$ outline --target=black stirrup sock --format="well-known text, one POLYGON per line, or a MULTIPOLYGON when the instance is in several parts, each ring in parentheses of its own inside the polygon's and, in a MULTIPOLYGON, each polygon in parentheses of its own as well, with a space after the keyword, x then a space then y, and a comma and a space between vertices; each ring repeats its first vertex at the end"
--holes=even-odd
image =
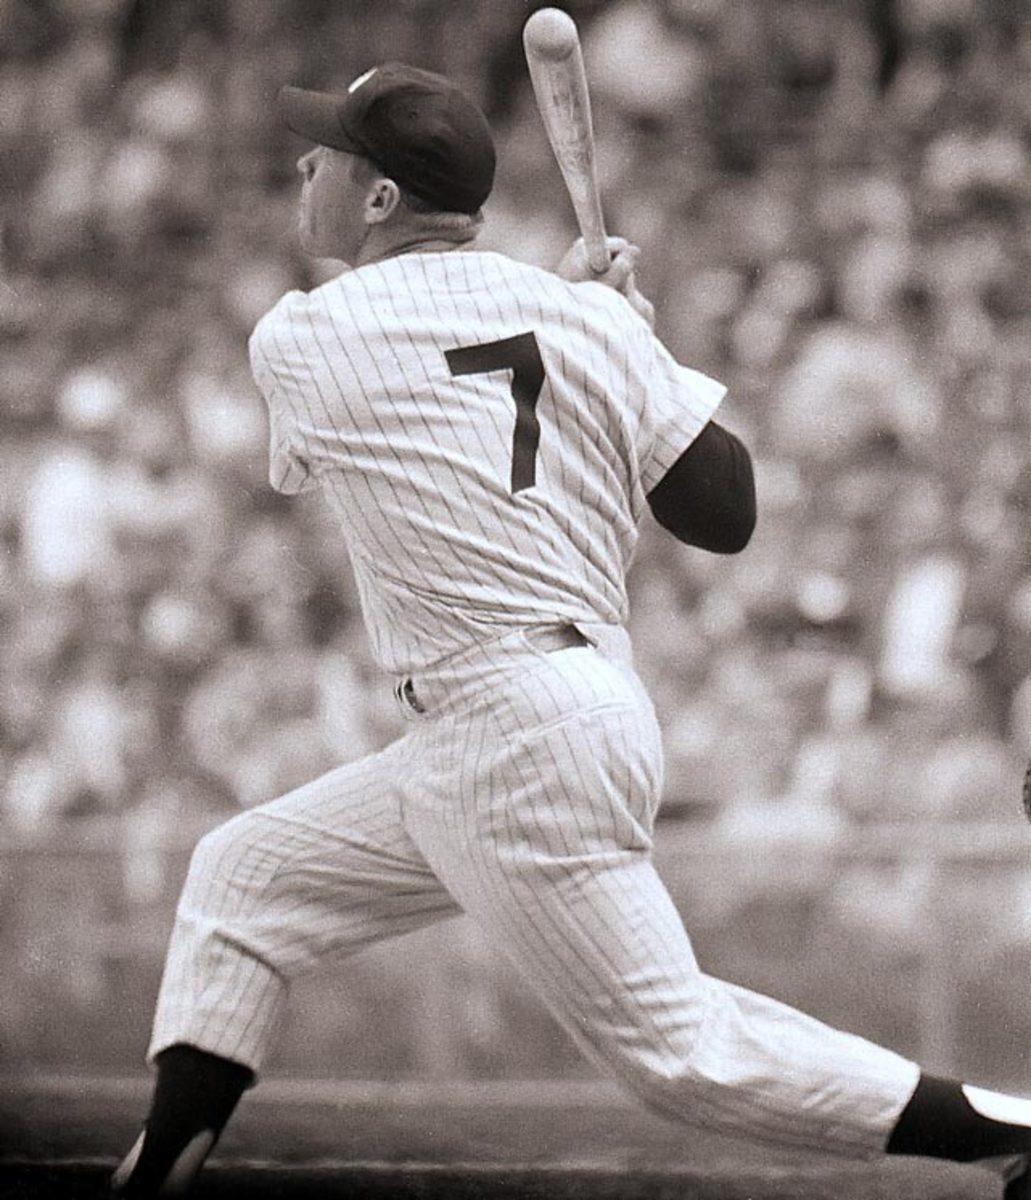
POLYGON ((179 1168, 194 1175, 217 1140, 244 1091, 252 1084, 254 1077, 251 1069, 185 1044, 177 1044, 161 1052, 156 1058, 157 1078, 152 1103, 141 1139, 113 1178, 115 1194, 130 1196, 155 1194, 189 1148, 190 1152, 179 1168))
POLYGON ((965 1162, 980 1158, 1031 1152, 1031 1101, 962 1084, 958 1081, 923 1074, 886 1144, 887 1154, 929 1156, 965 1162))

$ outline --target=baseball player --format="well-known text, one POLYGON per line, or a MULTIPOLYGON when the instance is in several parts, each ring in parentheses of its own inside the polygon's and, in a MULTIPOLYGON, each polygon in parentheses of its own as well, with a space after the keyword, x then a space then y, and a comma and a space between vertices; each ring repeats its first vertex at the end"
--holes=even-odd
POLYGON ((396 63, 370 70, 341 95, 286 88, 280 98, 286 125, 316 145, 300 159, 299 242, 308 254, 342 260, 350 269, 308 293, 292 290, 259 322, 249 343, 253 374, 270 412, 270 483, 284 493, 318 490, 333 511, 353 564, 370 641, 409 725, 395 744, 224 823, 196 846, 178 909, 148 1053, 158 1076, 144 1131, 112 1180, 122 1196, 180 1195, 191 1182, 244 1091, 260 1073, 292 977, 332 959, 464 910, 513 962, 588 1056, 666 1116, 765 1141, 860 1157, 892 1152, 966 1159, 1031 1151, 1031 1103, 922 1074, 914 1063, 764 997, 702 974, 681 921, 651 862, 652 830, 663 782, 659 730, 628 645, 626 576, 646 506, 676 539, 715 554, 741 551, 756 520, 749 452, 713 419, 725 388, 675 361, 655 336, 634 276, 635 247, 614 238, 609 272, 593 278, 578 242, 553 274, 471 247, 493 182, 495 148, 483 113, 443 77, 396 63))

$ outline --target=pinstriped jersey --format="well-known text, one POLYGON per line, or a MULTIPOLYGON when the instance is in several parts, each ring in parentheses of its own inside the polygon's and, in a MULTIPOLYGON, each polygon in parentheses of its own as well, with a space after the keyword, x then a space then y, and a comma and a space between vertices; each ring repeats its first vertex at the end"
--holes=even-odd
POLYGON ((698 434, 725 394, 721 384, 676 362, 623 297, 601 283, 574 283, 492 252, 407 253, 345 273, 310 292, 291 291, 257 324, 249 345, 254 378, 270 409, 270 483, 287 494, 317 488, 329 502, 348 548, 373 653, 384 669, 402 675, 516 627, 558 622, 625 623, 628 615, 626 580, 647 495, 698 434))

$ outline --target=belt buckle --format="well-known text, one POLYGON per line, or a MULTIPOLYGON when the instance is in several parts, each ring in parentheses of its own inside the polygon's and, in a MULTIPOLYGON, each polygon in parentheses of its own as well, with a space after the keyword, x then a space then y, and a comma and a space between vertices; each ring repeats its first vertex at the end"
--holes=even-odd
POLYGON ((426 711, 425 707, 418 698, 415 692, 412 678, 408 677, 398 686, 398 696, 405 703, 415 712, 423 715, 426 711))

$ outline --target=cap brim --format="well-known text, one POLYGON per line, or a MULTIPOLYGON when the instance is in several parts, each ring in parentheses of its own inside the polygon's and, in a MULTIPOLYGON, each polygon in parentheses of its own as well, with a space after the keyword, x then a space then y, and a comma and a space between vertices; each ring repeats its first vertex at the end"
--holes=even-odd
POLYGON ((364 153, 363 149, 344 129, 338 116, 343 97, 334 94, 314 91, 286 85, 279 92, 277 101, 280 114, 287 127, 296 134, 323 146, 356 154, 364 153))

